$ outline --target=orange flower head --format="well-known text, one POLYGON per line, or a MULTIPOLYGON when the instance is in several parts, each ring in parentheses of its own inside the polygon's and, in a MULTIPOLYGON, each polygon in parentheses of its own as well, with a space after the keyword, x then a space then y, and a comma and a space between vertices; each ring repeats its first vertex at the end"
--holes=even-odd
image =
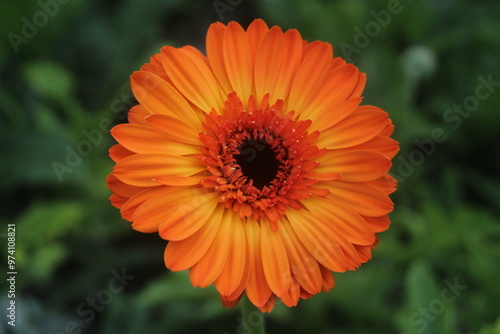
POLYGON ((333 273, 356 269, 371 258, 371 251, 378 242, 376 234, 387 229, 393 205, 388 195, 396 190, 396 181, 388 173, 399 144, 390 137, 394 128, 386 112, 375 106, 360 106, 366 78, 356 67, 333 55, 332 45, 321 42, 306 43, 297 30, 282 31, 277 25, 270 29, 261 19, 252 22, 246 31, 236 22, 211 24, 207 34, 205 55, 191 46, 176 48, 166 46, 130 78, 132 89, 139 104, 130 109, 128 123, 115 126, 111 131, 118 144, 110 148, 110 156, 117 163, 106 181, 112 192, 111 202, 137 231, 156 232, 168 242, 164 255, 166 266, 174 271, 188 270, 193 286, 204 287, 214 284, 225 306, 235 306, 244 293, 261 311, 271 311, 278 297, 286 306, 295 306, 300 300, 334 287, 333 273))

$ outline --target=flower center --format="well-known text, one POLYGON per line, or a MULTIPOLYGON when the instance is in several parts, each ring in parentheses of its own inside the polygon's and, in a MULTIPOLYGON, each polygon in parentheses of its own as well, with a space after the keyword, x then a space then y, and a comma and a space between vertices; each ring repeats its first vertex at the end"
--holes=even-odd
POLYGON ((241 168, 242 175, 253 181, 253 185, 260 190, 265 186, 269 186, 270 184, 275 178, 278 172, 280 163, 277 158, 277 152, 276 154, 267 142, 260 140, 251 139, 243 142, 238 148, 239 154, 233 156, 241 168))
POLYGON ((245 108, 235 93, 230 93, 223 109, 219 114, 214 110, 207 115, 203 126, 205 130, 199 134, 202 145, 197 158, 207 166, 207 178, 201 181, 202 186, 219 192, 219 202, 239 213, 241 218, 253 216, 256 220, 267 217, 273 229, 277 229, 277 220, 284 215, 287 208, 302 209, 298 201, 311 195, 326 196, 330 191, 312 186, 317 182, 313 169, 318 165, 317 159, 326 153, 326 149, 319 149, 313 144, 319 136, 319 130, 309 134, 307 130, 312 121, 298 121, 293 118, 294 113, 283 114, 283 101, 278 100, 274 106, 269 106, 266 96, 258 107, 251 96, 245 108))

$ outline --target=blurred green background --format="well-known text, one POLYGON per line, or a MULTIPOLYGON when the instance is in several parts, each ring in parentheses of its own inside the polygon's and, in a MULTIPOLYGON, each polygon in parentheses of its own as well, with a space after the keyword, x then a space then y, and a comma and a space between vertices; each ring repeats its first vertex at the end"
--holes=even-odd
POLYGON ((128 108, 135 103, 130 92, 128 77, 164 45, 193 45, 203 50, 206 30, 211 22, 236 20, 245 26, 258 16, 271 25, 299 29, 308 42, 318 39, 332 43, 338 55, 357 65, 368 77, 364 103, 380 106, 390 114, 396 126, 395 138, 401 143, 401 151, 394 161, 393 174, 400 180, 399 189, 393 196, 396 205, 390 229, 382 234, 373 259, 357 271, 336 275, 336 289, 310 298, 291 310, 280 303, 266 320, 269 333, 500 333, 500 177, 500 110, 500 4, 497 0, 469 1, 359 0, 355 1, 297 0, 144 1, 132 0, 74 1, 64 0, 19 1, 7 0, 0 5, 0 132, 1 262, 7 263, 7 223, 16 225, 16 328, 7 325, 7 285, 2 272, 0 333, 251 333, 241 324, 262 320, 255 313, 253 319, 240 319, 238 309, 223 309, 214 288, 194 289, 185 273, 171 273, 164 267, 162 253, 166 243, 156 235, 136 233, 109 203, 105 178, 113 166, 106 150, 114 143, 108 132, 111 125, 123 122, 128 108), (112 279, 125 273, 121 286, 112 279))

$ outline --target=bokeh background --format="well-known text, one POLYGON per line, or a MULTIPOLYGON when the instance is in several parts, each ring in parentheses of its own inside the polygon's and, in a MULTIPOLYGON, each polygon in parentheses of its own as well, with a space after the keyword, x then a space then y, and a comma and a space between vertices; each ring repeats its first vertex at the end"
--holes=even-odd
POLYGON ((185 272, 171 273, 164 267, 162 253, 166 243, 156 235, 142 234, 133 230, 109 204, 105 178, 113 166, 106 150, 114 143, 108 132, 111 125, 123 122, 128 108, 135 104, 129 88, 129 76, 164 45, 193 45, 203 50, 206 30, 211 22, 236 20, 245 26, 258 16, 271 25, 299 29, 305 39, 327 41, 334 45, 337 54, 356 64, 368 77, 364 103, 377 105, 388 111, 396 126, 395 136, 402 148, 393 165, 393 173, 399 180, 399 190, 392 196, 396 205, 390 229, 382 234, 373 259, 356 271, 336 275, 336 289, 299 303, 297 307, 289 309, 280 303, 266 319, 268 333, 500 333, 500 175, 500 65, 500 2, 493 0, 472 1, 346 0, 222 0, 218 1, 60 0, 22 1, 6 0, 0 6, 0 222, 2 277, 0 299, 1 333, 125 333, 251 333, 241 324, 262 321, 256 313, 249 319, 239 319, 239 309, 223 309, 214 288, 194 289, 185 272), (7 251, 7 223, 16 225, 16 328, 7 325, 7 285, 5 280, 7 251), (110 282, 119 273, 126 274, 122 285, 110 282))

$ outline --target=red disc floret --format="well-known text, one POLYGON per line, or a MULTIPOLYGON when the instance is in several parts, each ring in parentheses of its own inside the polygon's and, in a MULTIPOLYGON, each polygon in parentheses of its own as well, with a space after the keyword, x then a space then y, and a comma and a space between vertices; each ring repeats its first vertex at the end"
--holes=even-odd
MULTIPOLYGON (((267 99, 257 108, 252 96, 246 109, 235 93, 230 93, 221 114, 214 110, 206 116, 206 120, 203 125, 205 130, 199 134, 203 146, 197 158, 205 163, 211 175, 200 182, 204 188, 212 188, 220 193, 219 200, 228 208, 232 207, 241 218, 253 216, 257 220, 267 216, 276 230, 276 221, 285 213, 287 206, 301 210, 298 200, 308 197, 312 194, 323 196, 328 194, 328 190, 312 187, 317 181, 311 172, 318 164, 317 159, 326 153, 326 149, 319 149, 313 144, 319 136, 319 130, 308 134, 307 130, 311 123, 311 120, 301 121, 294 120, 294 111, 284 114, 282 100, 278 100, 275 105, 268 107, 262 104, 267 103, 267 99), (253 180, 244 174, 236 159, 241 152, 242 143, 266 143, 272 149, 279 164, 278 170, 273 180, 260 189, 254 185, 253 180)), ((250 147, 246 151, 254 149, 250 147)), ((267 166, 261 166, 264 170, 267 166)))

